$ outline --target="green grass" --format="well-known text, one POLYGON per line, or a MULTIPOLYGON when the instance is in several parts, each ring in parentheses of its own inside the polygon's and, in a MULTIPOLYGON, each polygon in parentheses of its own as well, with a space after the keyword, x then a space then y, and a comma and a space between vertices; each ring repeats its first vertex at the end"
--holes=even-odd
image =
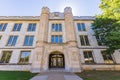
POLYGON ((76 74, 85 80, 120 80, 120 71, 85 71, 81 73, 76 73, 76 74))
POLYGON ((28 80, 34 76, 37 74, 29 73, 31 72, 19 71, 0 71, 0 80, 28 80))

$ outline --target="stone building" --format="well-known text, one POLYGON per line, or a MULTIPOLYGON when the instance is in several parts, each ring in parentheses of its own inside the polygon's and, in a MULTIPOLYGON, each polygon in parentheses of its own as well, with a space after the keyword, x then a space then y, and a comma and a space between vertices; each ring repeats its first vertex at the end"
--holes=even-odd
POLYGON ((120 50, 116 50, 113 55, 106 55, 102 53, 107 47, 102 44, 98 43, 98 39, 99 41, 101 39, 94 36, 94 32, 92 29, 92 24, 95 17, 89 16, 73 16, 72 11, 73 10, 69 7, 65 8, 63 13, 59 12, 50 12, 49 8, 45 7, 43 7, 40 16, 0 16, 0 70, 15 70, 37 72, 53 70, 63 70, 71 72, 80 72, 84 70, 120 70, 120 64, 119 66, 120 60, 120 50))

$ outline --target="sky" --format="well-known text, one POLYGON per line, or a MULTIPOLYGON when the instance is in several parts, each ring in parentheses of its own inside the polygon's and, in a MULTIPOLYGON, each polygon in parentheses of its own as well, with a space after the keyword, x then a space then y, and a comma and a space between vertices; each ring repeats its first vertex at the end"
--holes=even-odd
POLYGON ((41 9, 43 6, 47 6, 49 8, 51 12, 63 12, 65 7, 71 7, 72 9, 73 15, 76 16, 94 16, 101 13, 100 9, 99 8, 100 0, 0 0, 0 16, 40 16, 41 10, 41 9))

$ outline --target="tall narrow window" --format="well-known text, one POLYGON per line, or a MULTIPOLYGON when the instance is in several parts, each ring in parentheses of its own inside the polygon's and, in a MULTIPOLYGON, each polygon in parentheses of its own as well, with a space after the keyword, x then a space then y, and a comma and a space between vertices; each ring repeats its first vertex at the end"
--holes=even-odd
POLYGON ((104 39, 102 36, 96 36, 97 41, 99 46, 104 46, 106 44, 103 43, 104 39))
POLYGON ((0 26, 0 31, 5 31, 6 27, 7 27, 7 23, 1 23, 0 26))
POLYGON ((93 54, 92 56, 92 51, 84 51, 83 54, 84 52, 84 57, 85 63, 94 63, 93 54))
POLYGON ((113 64, 114 62, 112 56, 112 54, 106 54, 102 52, 103 60, 104 58, 104 63, 109 64, 113 64))
POLYGON ((55 32, 53 31, 57 32, 61 32, 62 30, 62 24, 52 24, 52 31, 55 32))
POLYGON ((59 31, 62 32, 62 24, 59 24, 59 31))
POLYGON ((7 46, 15 46, 18 36, 10 36, 8 41, 7 46))
POLYGON ((20 57, 19 63, 29 63, 29 59, 31 52, 29 51, 22 51, 20 57))
POLYGON ((62 35, 52 35, 51 38, 51 43, 60 43, 61 44, 63 42, 62 37, 62 35))
POLYGON ((0 62, 1 63, 9 63, 12 53, 12 51, 3 51, 2 56, 0 62))
POLYGON ((89 46, 90 44, 89 43, 88 36, 86 35, 80 35, 80 38, 81 46, 89 46))
POLYGON ((36 23, 30 23, 28 26, 27 32, 28 31, 35 31, 36 29, 36 23))
POLYGON ((85 31, 86 29, 85 28, 85 24, 83 23, 77 23, 78 32, 79 31, 85 31))
POLYGON ((52 30, 54 33, 55 29, 55 24, 52 24, 52 30))
POLYGON ((27 36, 25 37, 24 46, 32 46, 33 44, 34 36, 27 36))
POLYGON ((20 31, 22 24, 20 23, 16 23, 14 26, 13 31, 20 31))

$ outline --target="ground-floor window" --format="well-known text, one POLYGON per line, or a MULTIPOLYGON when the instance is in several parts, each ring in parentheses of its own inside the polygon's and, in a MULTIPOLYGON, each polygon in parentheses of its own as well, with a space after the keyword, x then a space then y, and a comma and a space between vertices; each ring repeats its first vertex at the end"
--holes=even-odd
POLYGON ((85 51, 83 52, 84 56, 85 63, 94 63, 93 54, 92 56, 92 51, 85 51))
POLYGON ((12 53, 12 51, 3 51, 2 56, 0 62, 1 63, 9 63, 12 53))
POLYGON ((104 63, 109 64, 110 64, 114 63, 112 54, 106 54, 102 52, 103 60, 104 58, 104 63))
POLYGON ((22 51, 20 57, 19 63, 24 63, 22 64, 26 63, 24 64, 29 63, 29 59, 31 52, 29 51, 22 51))

